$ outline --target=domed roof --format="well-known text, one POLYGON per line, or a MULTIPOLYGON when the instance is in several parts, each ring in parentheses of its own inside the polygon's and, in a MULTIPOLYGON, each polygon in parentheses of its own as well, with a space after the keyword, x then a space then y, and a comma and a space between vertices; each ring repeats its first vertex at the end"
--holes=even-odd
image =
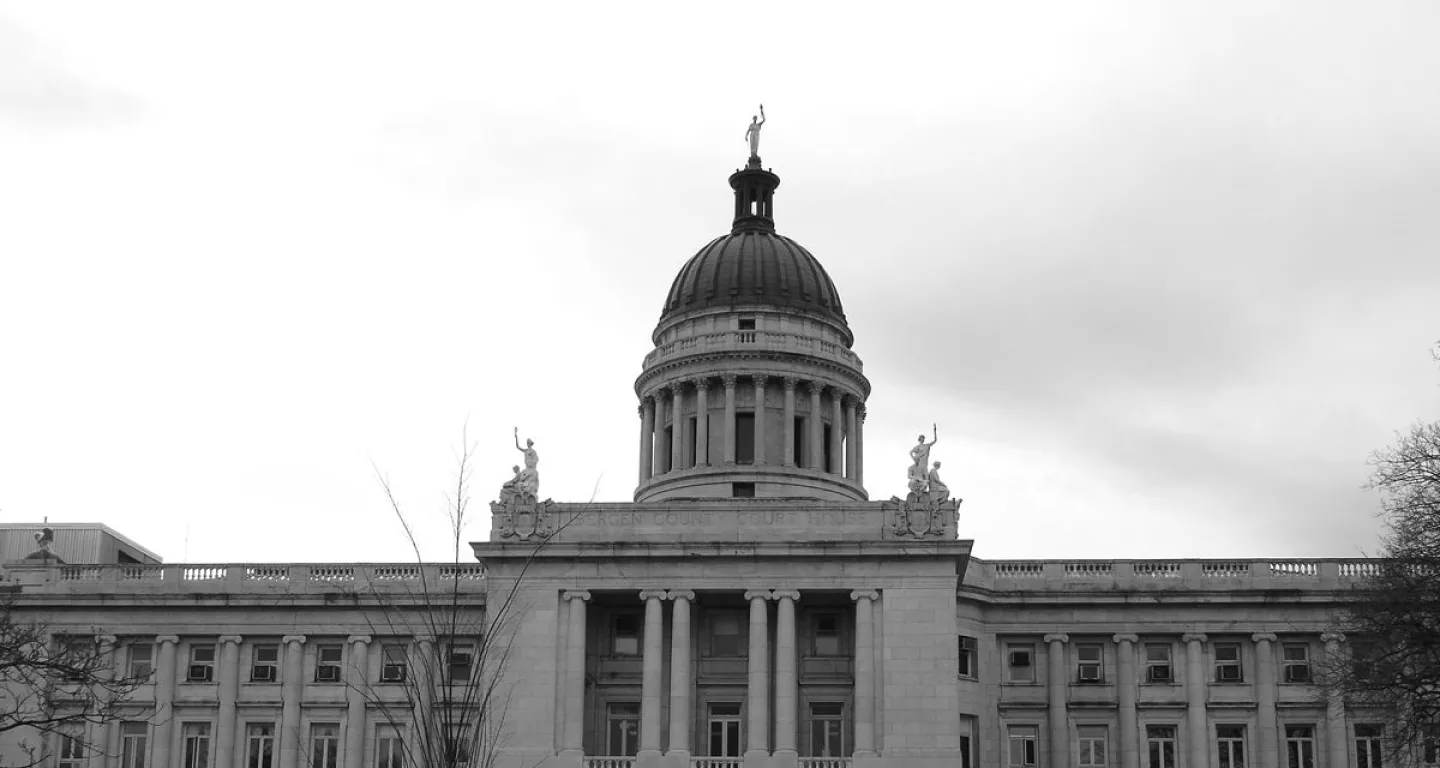
POLYGON ((675 316, 697 310, 713 308, 769 307, 795 309, 820 315, 848 329, 838 290, 817 259, 796 241, 765 229, 738 229, 713 240, 686 263, 673 282, 663 308, 660 325, 675 316))

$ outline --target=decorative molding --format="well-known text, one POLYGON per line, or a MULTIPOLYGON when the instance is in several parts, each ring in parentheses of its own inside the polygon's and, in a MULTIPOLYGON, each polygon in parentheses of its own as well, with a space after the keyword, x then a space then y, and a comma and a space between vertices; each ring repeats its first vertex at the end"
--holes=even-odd
POLYGON ((871 589, 861 589, 852 591, 849 596, 851 600, 857 601, 861 599, 867 599, 873 602, 879 599, 878 591, 871 589))
POLYGON ((1253 633, 1251 638, 1253 642, 1258 643, 1263 642, 1267 642, 1271 643, 1276 642, 1278 638, 1276 634, 1272 632, 1253 633))
POLYGON ((562 593, 563 599, 568 600, 576 600, 589 601, 591 598, 591 593, 587 590, 567 590, 562 593))
POLYGON ((647 602, 652 599, 657 600, 665 600, 667 595, 666 590, 660 589, 648 589, 639 591, 639 599, 647 602))
POLYGON ((1121 634, 1115 634, 1112 639, 1118 644, 1121 643, 1129 643, 1133 644, 1138 642, 1139 638, 1137 634, 1129 633, 1123 633, 1121 634))
POLYGON ((697 391, 708 391, 710 385, 708 377, 698 377, 690 380, 690 383, 694 386, 697 391))
POLYGON ((773 598, 772 592, 770 590, 761 589, 757 590, 747 590, 744 594, 745 600, 750 601, 757 599, 768 600, 773 598))
POLYGON ((1069 643, 1069 638, 1068 634, 1062 633, 1045 634, 1043 640, 1046 644, 1057 643, 1069 643))
POLYGON ((675 600, 685 600, 693 603, 695 600, 695 592, 691 590, 669 590, 666 595, 666 599, 675 600))
POLYGON ((767 384, 770 377, 766 374, 754 374, 751 378, 756 388, 763 390, 767 384))
POLYGON ((1206 634, 1202 633, 1186 633, 1181 636, 1182 642, 1189 643, 1194 642, 1203 643, 1207 642, 1208 638, 1206 634))
POLYGON ((790 376, 784 376, 782 379, 784 390, 792 392, 796 389, 799 384, 800 380, 798 377, 790 376))
POLYGON ((822 393, 826 386, 824 383, 814 380, 805 380, 805 386, 806 390, 812 397, 817 397, 822 393))
POLYGON ((218 642, 223 645, 232 643, 238 645, 242 642, 243 638, 239 635, 222 635, 218 637, 218 642))
POLYGON ((801 595, 798 590, 788 589, 780 589, 773 592, 774 597, 777 601, 783 599, 789 599, 793 602, 799 600, 801 595))
POLYGON ((117 636, 108 634, 103 634, 96 637, 96 641, 103 646, 115 646, 118 640, 117 636))
POLYGON ((738 381, 738 375, 731 373, 727 373, 720 376, 722 382, 725 389, 732 390, 736 388, 738 381))

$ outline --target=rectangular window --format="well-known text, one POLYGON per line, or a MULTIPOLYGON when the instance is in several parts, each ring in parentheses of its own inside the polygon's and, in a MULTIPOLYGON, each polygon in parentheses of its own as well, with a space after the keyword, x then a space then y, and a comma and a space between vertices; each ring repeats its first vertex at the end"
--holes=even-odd
POLYGON ((403 768, 404 758, 403 727, 395 725, 378 725, 377 730, 375 756, 375 768, 403 768))
POLYGON ((1350 642, 1352 673, 1355 679, 1359 681, 1371 681, 1375 676, 1376 661, 1379 657, 1379 647, 1371 641, 1359 640, 1350 642))
POLYGON ((812 634, 812 644, 813 654, 817 656, 837 656, 842 655, 842 649, 840 627, 840 615, 833 613, 820 613, 813 615, 812 634))
POLYGON ((1286 725, 1284 729, 1285 737, 1285 748, 1287 759, 1286 768, 1315 768, 1315 730, 1313 726, 1307 725, 1286 725))
POLYGON ((57 742, 57 753, 58 757, 57 768, 83 768, 86 756, 86 751, 82 728, 76 727, 68 727, 56 734, 57 742))
POLYGON ((250 678, 251 682, 276 682, 278 677, 279 646, 276 644, 257 644, 252 649, 252 666, 250 678))
POLYGON ((732 484, 732 498, 751 498, 755 497, 755 483, 751 482, 736 482, 732 484))
POLYGON ((474 645, 467 642, 451 642, 447 649, 447 659, 448 679, 451 684, 465 684, 471 681, 474 661, 474 645))
POLYGON ((1033 644, 1007 644, 1007 669, 1009 682, 1025 683, 1035 682, 1034 657, 1033 644))
POLYGON ((1214 646, 1214 655, 1215 681, 1224 683, 1241 682, 1243 679, 1241 659, 1241 645, 1236 642, 1216 642, 1214 646))
POLYGON ((208 768, 210 759, 210 743, 211 725, 207 723, 184 723, 182 727, 183 749, 183 768, 208 768))
POLYGON ((310 729, 311 733, 309 768, 337 768, 338 762, 339 728, 338 724, 329 723, 325 724, 312 724, 310 729))
POLYGON ((54 660, 64 666, 63 675, 66 680, 73 681, 79 681, 85 679, 88 674, 87 670, 92 668, 92 660, 97 651, 97 642, 94 638, 76 637, 64 637, 59 640, 60 650, 60 657, 54 660))
POLYGON ((153 672, 154 647, 152 643, 136 643, 129 646, 128 677, 137 680, 148 680, 153 672))
POLYGON ((810 757, 838 758, 850 756, 846 749, 844 703, 826 703, 816 702, 810 704, 810 757))
POLYGON ((382 646, 382 659, 381 682, 396 683, 405 681, 407 676, 408 658, 405 646, 394 644, 382 646))
POLYGON ((735 451, 737 464, 753 464, 755 457, 754 443, 755 435, 755 413, 736 413, 735 418, 735 451))
POLYGON ((638 737, 640 725, 640 704, 636 702, 612 702, 607 705, 608 738, 606 755, 617 757, 634 757, 638 751, 638 737))
POLYGON ((1038 749, 1037 745, 1038 727, 1031 725, 1025 726, 1010 726, 1008 730, 1007 765, 1013 768, 1018 768, 1037 765, 1038 749))
POLYGON ((756 318, 740 318, 738 321, 738 330, 745 331, 752 331, 756 330, 756 318))
POLYGON ((1425 766, 1433 766, 1440 765, 1440 725, 1425 725, 1421 730, 1419 748, 1421 759, 1421 764, 1425 766))
POLYGON ((710 757, 742 757, 741 743, 742 735, 741 705, 737 703, 729 703, 713 702, 708 705, 708 744, 710 757))
POLYGON ((639 614, 629 613, 612 615, 611 627, 612 655, 617 656, 640 656, 640 651, 641 620, 639 614))
POLYGON ((825 472, 830 473, 836 472, 838 468, 833 467, 833 452, 828 448, 831 446, 832 434, 832 426, 828 423, 823 426, 823 431, 822 442, 820 447, 823 457, 823 468, 825 472))
POLYGON ((963 677, 972 678, 976 676, 976 638, 960 635, 958 642, 958 662, 959 676, 963 677))
POLYGON ((1152 725, 1146 727, 1147 751, 1148 761, 1147 768, 1176 768, 1176 727, 1169 725, 1152 725))
POLYGON ((971 735, 960 735, 960 768, 973 768, 972 739, 971 735))
POLYGON ((444 754, 444 763, 457 768, 463 768, 469 765, 471 754, 471 732, 469 726, 464 724, 458 724, 449 726, 445 735, 444 754))
POLYGON ((793 418, 792 441, 792 453, 795 466, 800 467, 809 467, 808 458, 805 451, 806 435, 805 429, 806 423, 804 417, 797 416, 793 418))
POLYGON ((1245 725, 1217 725, 1216 729, 1218 756, 1217 768, 1245 768, 1245 725))
POLYGON ((1308 644, 1300 643, 1284 643, 1282 647, 1283 679, 1287 683, 1307 683, 1311 681, 1311 674, 1308 644))
POLYGON ((1099 644, 1077 644, 1077 679, 1080 684, 1098 684, 1104 682, 1103 667, 1103 647, 1099 644))
POLYGON ((1382 755, 1383 726, 1378 724, 1356 724, 1354 728, 1355 738, 1356 768, 1383 768, 1382 755))
POLYGON ((247 761, 247 768, 274 768, 274 750, 275 746, 274 725, 270 723, 252 723, 247 726, 247 745, 246 749, 247 761))
POLYGON ((317 646, 316 657, 315 682, 336 683, 341 681, 341 666, 343 658, 343 646, 339 644, 322 644, 317 646))
POLYGON ((1169 643, 1147 643, 1145 647, 1146 659, 1146 682, 1168 684, 1174 681, 1171 652, 1172 648, 1169 643))
POLYGON ((148 748, 148 724, 144 722, 124 722, 121 726, 121 768, 145 768, 148 748))
POLYGON ((1107 730, 1106 726, 1079 726, 1078 730, 1079 759, 1077 764, 1081 768, 1104 768, 1108 767, 1107 730))
POLYGON ((688 452, 686 458, 687 466, 692 467, 696 466, 699 462, 697 420, 696 416, 688 418, 688 452))
POLYGON ((710 650, 713 657, 735 658, 748 656, 748 649, 741 632, 742 628, 740 617, 737 613, 718 613, 711 616, 710 650))
POLYGON ((212 643, 203 645, 191 645, 190 650, 190 661, 187 673, 187 681, 194 682, 212 682, 215 660, 215 647, 212 643))

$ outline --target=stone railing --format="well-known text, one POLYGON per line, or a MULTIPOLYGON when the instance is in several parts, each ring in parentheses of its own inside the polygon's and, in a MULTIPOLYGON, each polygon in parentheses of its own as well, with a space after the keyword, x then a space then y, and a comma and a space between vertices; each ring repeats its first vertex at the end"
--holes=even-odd
POLYGON ((1257 589, 1333 589, 1354 586, 1379 573, 1379 561, 1350 559, 1276 560, 1087 560, 1077 561, 1043 560, 987 561, 972 559, 964 579, 967 586, 1004 591, 1056 591, 1094 588, 1232 590, 1257 589))
POLYGON ((4 578, 20 584, 25 591, 42 590, 75 593, 101 592, 270 593, 277 591, 290 592, 382 591, 393 594, 418 594, 457 589, 468 592, 485 591, 484 567, 478 564, 291 564, 73 565, 15 566, 4 569, 4 578))
POLYGON ((691 764, 692 768, 742 768, 745 762, 743 758, 737 757, 691 757, 691 764))
POLYGON ((800 757, 798 760, 799 768, 850 768, 851 762, 851 758, 827 757, 800 757))
POLYGON ((752 330, 739 331, 723 331, 682 338, 659 345, 646 356, 643 364, 646 368, 669 359, 718 352, 745 351, 771 351, 801 354, 824 358, 839 362, 859 370, 863 367, 860 358, 852 351, 839 343, 817 339, 811 336, 784 332, 752 330))
POLYGON ((628 757, 588 756, 583 759, 584 768, 632 768, 637 761, 637 757, 628 757))

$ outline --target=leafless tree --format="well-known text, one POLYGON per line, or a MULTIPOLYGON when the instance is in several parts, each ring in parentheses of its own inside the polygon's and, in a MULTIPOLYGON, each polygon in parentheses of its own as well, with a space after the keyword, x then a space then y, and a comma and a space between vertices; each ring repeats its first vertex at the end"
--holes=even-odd
POLYGON ((13 592, 0 596, 0 737, 12 737, 27 757, 20 762, 0 763, 10 768, 38 765, 58 752, 59 756, 83 757, 105 753, 104 726, 122 719, 145 719, 129 699, 136 688, 147 680, 122 674, 115 664, 114 639, 93 628, 81 634, 68 629, 63 634, 42 621, 25 619, 24 608, 13 592))
POLYGON ((1384 530, 1380 555, 1369 564, 1370 574, 1345 605, 1335 627, 1347 640, 1321 666, 1324 694, 1348 702, 1351 708, 1384 725, 1390 764, 1432 764, 1440 762, 1440 422, 1417 423, 1391 446, 1378 451, 1371 458, 1372 473, 1369 486, 1379 493, 1384 530))

